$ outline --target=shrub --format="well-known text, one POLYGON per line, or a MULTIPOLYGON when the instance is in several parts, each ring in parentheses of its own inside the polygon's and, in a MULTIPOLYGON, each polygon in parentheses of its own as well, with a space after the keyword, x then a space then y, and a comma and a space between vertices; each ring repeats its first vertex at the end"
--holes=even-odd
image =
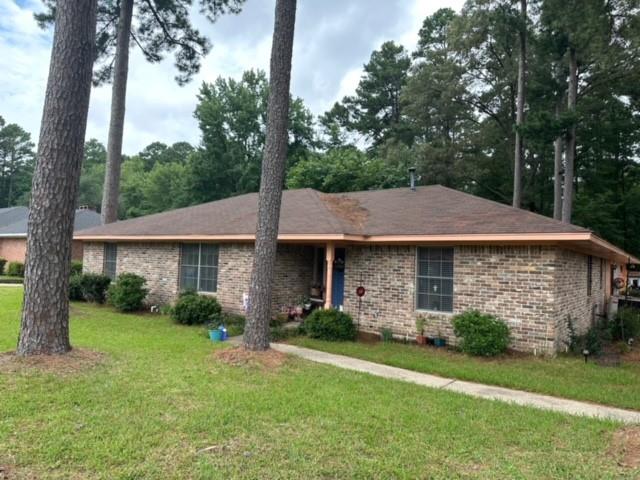
POLYGON ((638 338, 640 335, 640 310, 629 307, 621 307, 618 311, 614 319, 610 324, 610 331, 611 335, 614 340, 626 340, 630 338, 638 338))
POLYGON ((82 289, 82 275, 71 275, 69 282, 69 299, 73 301, 83 301, 84 297, 82 289))
POLYGON ((116 282, 109 287, 108 294, 109 303, 122 312, 138 311, 142 308, 144 300, 149 290, 145 289, 146 279, 138 275, 131 273, 122 273, 117 277, 116 282))
POLYGON ((192 291, 181 294, 171 313, 172 318, 178 323, 188 325, 200 325, 210 323, 216 326, 220 325, 222 317, 221 314, 221 308, 216 298, 197 294, 192 291))
POLYGON ((4 268, 7 262, 8 261, 4 258, 1 258, 0 256, 0 275, 2 275, 4 271, 4 268))
POLYGON ((309 337, 319 339, 334 341, 355 340, 357 332, 351 316, 335 309, 316 309, 305 320, 304 325, 304 329, 309 337))
POLYGON ((90 302, 100 303, 104 303, 106 296, 107 290, 111 281, 110 277, 100 274, 87 273, 80 276, 81 278, 80 282, 84 299, 90 302))
POLYGON ((383 342, 389 342, 393 341, 393 333, 391 329, 387 328, 383 328, 380 332, 380 335, 383 342))
POLYGON ((83 267, 83 263, 80 261, 72 261, 71 263, 71 267, 70 274, 73 275, 78 275, 82 274, 83 267))
POLYGON ((8 276, 23 277, 24 275, 24 264, 21 262, 13 261, 15 262, 11 262, 7 265, 7 269, 6 272, 8 276))
POLYGON ((475 310, 471 310, 455 316, 453 320, 454 332, 456 336, 462 339, 460 346, 462 351, 471 355, 486 356, 494 356, 505 352, 509 344, 510 331, 507 325, 501 320, 491 315, 481 313, 475 310))

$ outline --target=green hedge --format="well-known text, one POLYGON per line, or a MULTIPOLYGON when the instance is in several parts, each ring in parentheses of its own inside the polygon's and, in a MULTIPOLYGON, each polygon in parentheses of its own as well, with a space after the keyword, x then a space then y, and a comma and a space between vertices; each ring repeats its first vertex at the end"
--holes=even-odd
POLYGON ((24 277, 24 263, 15 261, 13 262, 9 262, 6 269, 6 273, 8 276, 19 277, 24 277))
POLYGON ((510 331, 505 322, 491 315, 483 314, 476 310, 471 310, 455 316, 453 320, 454 332, 456 336, 461 338, 460 348, 464 352, 472 355, 483 356, 494 356, 505 352, 509 346, 510 331))
POLYGON ((141 310, 148 291, 145 287, 146 279, 138 275, 131 273, 122 273, 117 277, 116 281, 110 285, 108 292, 108 297, 109 303, 122 312, 129 312, 141 310))
POLYGON ((181 294, 176 304, 172 309, 171 316, 178 323, 188 325, 198 325, 209 324, 213 327, 220 325, 222 318, 222 310, 220 305, 215 297, 200 295, 194 292, 189 291, 181 294))
POLYGON ((316 309, 304 321, 304 331, 309 337, 318 339, 334 341, 340 341, 355 340, 357 333, 356 327, 350 315, 335 309, 316 309))
POLYGON ((4 269, 7 262, 8 261, 4 258, 0 257, 0 275, 3 275, 4 273, 4 269))

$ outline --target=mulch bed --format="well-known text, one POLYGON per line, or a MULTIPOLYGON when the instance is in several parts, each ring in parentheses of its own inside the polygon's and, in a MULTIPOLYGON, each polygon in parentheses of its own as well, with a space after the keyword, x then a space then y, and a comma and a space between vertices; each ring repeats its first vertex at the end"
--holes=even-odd
POLYGON ((636 468, 640 467, 640 426, 630 426, 619 429, 614 433, 610 449, 610 454, 614 456, 620 466, 627 468, 636 468))
POLYGON ((257 366, 269 370, 274 370, 280 368, 287 361, 287 355, 281 352, 271 349, 264 351, 253 351, 247 350, 242 347, 235 347, 217 351, 213 354, 216 359, 226 364, 234 366, 257 366))
POLYGON ((17 356, 14 352, 8 352, 0 353, 0 373, 10 373, 8 374, 35 372, 56 374, 57 375, 72 375, 95 367, 104 363, 106 359, 106 355, 102 353, 87 349, 74 348, 69 352, 65 354, 53 355, 38 355, 26 357, 17 356))

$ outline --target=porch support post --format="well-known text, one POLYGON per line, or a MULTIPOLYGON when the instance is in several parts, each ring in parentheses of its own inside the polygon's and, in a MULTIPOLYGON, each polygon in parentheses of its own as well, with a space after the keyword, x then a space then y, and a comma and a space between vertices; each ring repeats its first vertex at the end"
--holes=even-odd
POLYGON ((335 254, 335 245, 332 243, 327 243, 325 248, 326 256, 326 280, 325 303, 324 308, 331 308, 332 304, 332 292, 333 270, 333 265, 335 254))

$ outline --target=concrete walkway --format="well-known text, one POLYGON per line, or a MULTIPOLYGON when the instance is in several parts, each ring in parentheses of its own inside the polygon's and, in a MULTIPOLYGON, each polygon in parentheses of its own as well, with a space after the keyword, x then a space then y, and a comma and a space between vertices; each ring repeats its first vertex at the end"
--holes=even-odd
POLYGON ((635 424, 640 423, 640 412, 633 411, 532 393, 476 383, 456 380, 379 364, 350 357, 328 353, 281 343, 272 343, 271 347, 275 350, 300 357, 311 361, 335 366, 341 368, 370 374, 381 377, 408 382, 427 387, 457 392, 474 397, 500 401, 573 415, 609 419, 618 421, 628 424, 635 424))

